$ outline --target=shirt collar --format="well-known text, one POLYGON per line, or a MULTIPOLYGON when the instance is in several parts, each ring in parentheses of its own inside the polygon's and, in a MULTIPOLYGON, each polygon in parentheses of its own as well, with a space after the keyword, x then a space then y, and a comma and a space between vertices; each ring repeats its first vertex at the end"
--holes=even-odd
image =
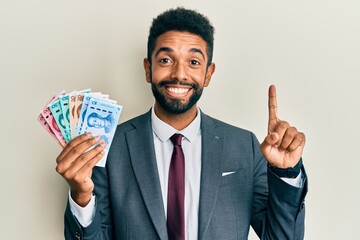
POLYGON ((157 117, 154 111, 154 108, 152 108, 151 113, 152 127, 153 131, 162 142, 164 142, 168 140, 173 134, 178 133, 182 134, 185 138, 191 142, 195 141, 196 138, 200 130, 201 116, 200 111, 198 108, 197 115, 193 121, 185 128, 183 130, 179 131, 174 128, 157 117))

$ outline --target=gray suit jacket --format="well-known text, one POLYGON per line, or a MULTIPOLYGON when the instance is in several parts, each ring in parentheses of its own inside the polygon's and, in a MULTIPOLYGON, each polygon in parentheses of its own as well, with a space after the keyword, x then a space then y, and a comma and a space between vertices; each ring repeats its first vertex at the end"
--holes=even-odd
MULTIPOLYGON (((214 119, 202 113, 201 120, 202 142, 202 161, 199 212, 199 220, 198 239, 228 240, 233 239, 247 239, 250 224, 262 239, 303 239, 304 229, 304 199, 307 187, 301 189, 293 187, 285 183, 269 170, 265 159, 259 150, 259 144, 255 136, 250 132, 224 123, 214 119), (222 176, 222 172, 232 172, 236 172, 226 176, 222 176)), ((156 163, 151 124, 151 114, 149 112, 117 126, 118 127, 107 160, 106 168, 95 168, 93 174, 93 180, 95 184, 96 210, 93 222, 86 228, 82 228, 67 205, 65 215, 65 233, 66 239, 139 239, 144 240, 157 239, 168 240, 166 220, 156 163)))

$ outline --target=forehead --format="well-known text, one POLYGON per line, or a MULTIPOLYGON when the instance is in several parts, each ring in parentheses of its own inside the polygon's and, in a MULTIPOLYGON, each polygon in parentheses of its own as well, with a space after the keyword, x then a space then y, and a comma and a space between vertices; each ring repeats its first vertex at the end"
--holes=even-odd
POLYGON ((169 31, 160 35, 156 40, 154 52, 163 47, 167 47, 170 48, 175 51, 188 51, 194 48, 201 50, 203 53, 207 55, 206 52, 207 45, 205 41, 199 36, 195 34, 189 32, 169 31))

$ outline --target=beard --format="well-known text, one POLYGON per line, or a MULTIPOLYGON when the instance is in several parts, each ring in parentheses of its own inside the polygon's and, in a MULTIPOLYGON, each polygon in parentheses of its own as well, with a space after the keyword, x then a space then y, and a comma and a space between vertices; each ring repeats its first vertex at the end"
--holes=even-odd
POLYGON ((186 112, 194 106, 200 98, 202 94, 203 90, 203 88, 196 84, 195 83, 191 84, 185 82, 181 82, 177 80, 170 80, 168 81, 163 81, 158 84, 154 84, 152 80, 151 85, 151 86, 153 94, 156 100, 163 109, 169 113, 174 114, 181 114, 186 112), (185 86, 191 86, 193 90, 193 94, 190 96, 188 101, 184 103, 179 99, 167 99, 165 95, 161 92, 161 89, 168 84, 177 84, 185 86))

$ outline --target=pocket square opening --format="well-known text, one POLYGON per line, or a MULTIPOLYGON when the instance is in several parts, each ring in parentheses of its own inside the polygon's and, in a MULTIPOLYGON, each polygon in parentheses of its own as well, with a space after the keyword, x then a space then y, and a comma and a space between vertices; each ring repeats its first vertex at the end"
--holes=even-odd
POLYGON ((222 176, 225 176, 230 175, 235 173, 235 171, 230 171, 232 172, 224 172, 223 171, 222 176))

